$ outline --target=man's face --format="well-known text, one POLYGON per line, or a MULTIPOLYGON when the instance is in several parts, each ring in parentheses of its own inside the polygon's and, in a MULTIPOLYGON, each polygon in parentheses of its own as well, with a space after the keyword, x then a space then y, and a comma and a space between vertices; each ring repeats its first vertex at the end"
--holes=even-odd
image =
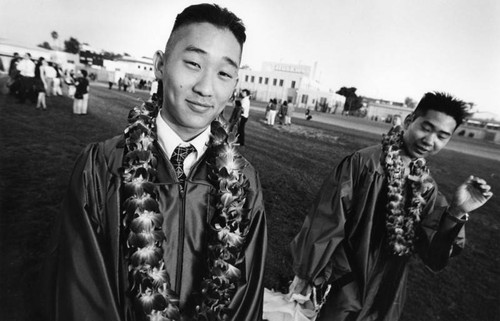
POLYGON ((452 134, 455 129, 457 124, 454 118, 444 113, 433 110, 428 110, 426 114, 418 117, 406 126, 403 138, 408 153, 411 158, 425 158, 425 157, 437 154, 448 142, 451 138, 452 134))
POLYGON ((167 122, 182 139, 189 140, 203 131, 221 112, 232 95, 238 79, 238 68, 241 56, 241 47, 234 35, 227 29, 220 29, 208 23, 196 23, 184 26, 175 31, 169 44, 168 51, 164 56, 162 66, 155 63, 156 75, 163 80, 164 97, 162 115, 167 122))

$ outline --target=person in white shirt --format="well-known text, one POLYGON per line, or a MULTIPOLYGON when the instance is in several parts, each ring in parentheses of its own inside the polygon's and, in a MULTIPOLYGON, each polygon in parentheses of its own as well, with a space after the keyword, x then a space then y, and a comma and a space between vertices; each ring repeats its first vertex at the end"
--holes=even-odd
POLYGON ((46 95, 48 96, 55 95, 55 80, 57 77, 57 73, 55 69, 52 65, 51 63, 46 62, 44 68, 45 68, 46 80, 46 95))
MULTIPOLYGON (((33 85, 35 74, 35 63, 31 59, 31 53, 26 53, 21 61, 18 63, 17 67, 18 71, 19 69, 20 79, 19 102, 24 103, 28 95, 33 96, 33 85)), ((31 98, 34 100, 34 97, 30 97, 31 98)))
POLYGON ((241 101, 241 105, 243 110, 241 116, 238 128, 238 142, 240 146, 244 146, 245 144, 245 125, 248 119, 250 110, 250 94, 249 90, 245 89, 243 89, 241 93, 242 97, 241 101))

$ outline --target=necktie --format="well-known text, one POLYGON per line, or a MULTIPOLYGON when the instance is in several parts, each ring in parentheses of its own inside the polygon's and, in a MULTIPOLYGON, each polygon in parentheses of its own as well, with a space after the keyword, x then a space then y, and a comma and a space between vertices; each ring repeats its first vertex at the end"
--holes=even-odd
POLYGON ((194 151, 195 151, 195 148, 191 145, 185 147, 181 147, 180 145, 175 148, 175 149, 170 159, 171 162, 174 168, 177 175, 178 180, 180 181, 181 185, 182 186, 185 181, 186 177, 186 175, 183 168, 184 164, 184 161, 188 155, 194 151))

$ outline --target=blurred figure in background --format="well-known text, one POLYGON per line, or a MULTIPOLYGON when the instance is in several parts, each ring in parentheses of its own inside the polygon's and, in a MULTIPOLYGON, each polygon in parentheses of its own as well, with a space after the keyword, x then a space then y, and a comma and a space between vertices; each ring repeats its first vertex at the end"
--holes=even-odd
POLYGON ((48 64, 44 57, 40 57, 37 64, 35 68, 34 86, 34 90, 37 95, 36 110, 41 108, 45 111, 47 109, 46 100, 46 94, 48 86, 48 81, 47 72, 48 64))
POLYGON ((73 109, 73 114, 86 115, 87 113, 88 102, 89 82, 86 75, 88 75, 86 70, 80 70, 79 73, 80 77, 75 81, 76 89, 74 96, 73 109))
POLYGON ((19 70, 20 80, 19 96, 18 97, 20 103, 24 103, 27 97, 34 100, 33 93, 33 84, 35 76, 35 63, 31 59, 31 53, 26 53, 21 61, 18 63, 17 68, 19 70))
POLYGON ((7 84, 9 88, 9 93, 12 95, 18 95, 18 94, 20 87, 20 74, 17 66, 21 59, 21 58, 17 52, 15 52, 12 59, 11 59, 8 72, 9 74, 9 79, 7 84))
POLYGON ((292 103, 288 103, 287 114, 286 112, 285 119, 285 125, 291 126, 291 120, 293 116, 294 110, 294 105, 292 103))
POLYGON ((250 91, 246 89, 243 89, 241 93, 242 97, 241 102, 242 111, 238 127, 238 143, 242 146, 246 145, 245 144, 245 126, 249 116, 250 108, 250 91))

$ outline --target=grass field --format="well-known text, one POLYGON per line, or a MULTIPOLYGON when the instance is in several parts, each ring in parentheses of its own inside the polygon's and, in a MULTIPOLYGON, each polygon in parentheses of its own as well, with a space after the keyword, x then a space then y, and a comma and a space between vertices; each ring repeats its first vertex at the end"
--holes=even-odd
MULTIPOLYGON (((36 312, 30 299, 41 261, 45 254, 51 225, 58 211, 75 158, 86 144, 119 134, 124 129, 129 108, 134 105, 137 98, 147 98, 145 93, 131 94, 108 90, 101 87, 92 87, 88 116, 74 116, 71 112, 71 99, 64 97, 51 97, 47 99, 49 110, 45 112, 34 109, 33 105, 16 103, 12 97, 0 95, 0 139, 2 151, 0 155, 0 250, 2 254, 0 269, 0 320, 36 320, 36 312)), ((269 249, 265 283, 267 287, 285 291, 292 276, 288 244, 297 232, 323 180, 342 157, 358 149, 378 142, 380 138, 351 129, 339 129, 328 125, 295 119, 292 128, 270 127, 263 124, 263 113, 252 111, 247 127, 247 145, 240 151, 259 171, 263 188, 268 219, 269 249)), ((441 320, 487 321, 500 319, 500 199, 494 196, 485 206, 472 215, 467 225, 468 244, 461 256, 453 260, 443 272, 436 274, 430 272, 417 260, 412 262, 407 302, 402 321, 441 320)), ((444 195, 450 195, 454 188, 471 173, 486 178, 496 193, 500 191, 500 161, 489 160, 450 151, 444 151, 430 160, 432 172, 444 195)))

